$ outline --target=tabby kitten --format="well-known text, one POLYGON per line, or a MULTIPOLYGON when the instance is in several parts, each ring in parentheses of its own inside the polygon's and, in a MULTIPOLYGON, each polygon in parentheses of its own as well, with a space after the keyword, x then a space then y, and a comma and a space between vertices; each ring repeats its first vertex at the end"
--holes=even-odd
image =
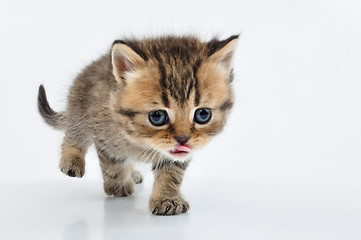
POLYGON ((222 41, 215 39, 208 42, 202 42, 196 38, 188 36, 184 37, 169 36, 142 40, 118 40, 113 43, 110 52, 90 64, 75 80, 69 92, 66 110, 60 113, 54 111, 49 105, 43 85, 39 86, 38 101, 38 108, 41 115, 50 126, 66 131, 62 146, 62 153, 59 170, 71 177, 83 177, 85 169, 85 156, 88 147, 94 142, 100 162, 105 194, 119 197, 128 196, 134 192, 134 183, 142 183, 142 175, 133 168, 132 160, 139 160, 152 163, 155 179, 149 205, 152 213, 156 215, 173 215, 187 212, 190 204, 181 197, 180 188, 184 173, 192 157, 193 152, 206 144, 210 139, 221 131, 226 121, 227 115, 233 104, 233 95, 231 85, 233 79, 232 68, 232 60, 238 37, 234 36, 222 41))

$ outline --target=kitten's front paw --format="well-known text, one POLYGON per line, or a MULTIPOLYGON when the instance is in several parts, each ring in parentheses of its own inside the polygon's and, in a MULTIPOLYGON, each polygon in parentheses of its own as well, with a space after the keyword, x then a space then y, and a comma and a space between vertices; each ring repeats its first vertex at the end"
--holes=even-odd
POLYGON ((85 170, 85 160, 77 156, 69 156, 65 159, 66 158, 61 159, 61 161, 59 167, 61 171, 62 172, 67 175, 71 177, 77 177, 79 178, 83 177, 85 170))
POLYGON ((132 174, 132 177, 135 183, 137 184, 142 183, 143 179, 143 178, 142 174, 138 171, 135 170, 132 174))
POLYGON ((150 200, 150 209, 153 215, 176 215, 187 212, 189 209, 189 205, 187 201, 186 201, 181 197, 158 197, 158 198, 150 200))
POLYGON ((123 184, 120 183, 116 181, 108 181, 104 182, 104 190, 106 194, 110 196, 113 195, 116 197, 125 197, 131 195, 134 191, 134 183, 131 181, 126 182, 123 184))

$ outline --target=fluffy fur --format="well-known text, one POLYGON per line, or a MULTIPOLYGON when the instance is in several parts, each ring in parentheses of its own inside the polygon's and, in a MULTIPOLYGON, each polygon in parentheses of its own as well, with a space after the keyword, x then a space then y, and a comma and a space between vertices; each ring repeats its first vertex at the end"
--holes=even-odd
POLYGON ((43 86, 39 87, 38 102, 39 113, 50 126, 65 131, 60 168, 63 173, 73 177, 83 177, 85 170, 85 157, 88 147, 94 142, 97 151, 104 181, 104 190, 106 194, 120 197, 132 194, 134 190, 134 184, 142 182, 142 176, 133 168, 132 159, 152 163, 155 176, 155 181, 149 204, 152 213, 158 215, 171 215, 183 213, 189 209, 189 204, 181 197, 180 188, 184 173, 192 157, 192 152, 207 144, 210 139, 222 130, 233 103, 233 95, 231 84, 233 79, 232 68, 232 60, 238 36, 234 36, 222 41, 215 39, 208 42, 203 42, 193 37, 175 37, 171 36, 141 40, 116 40, 109 52, 86 67, 75 80, 69 92, 66 110, 58 114, 49 106, 43 86), (169 119, 167 123, 161 126, 154 126, 149 119, 150 112, 159 110, 165 111, 169 119), (201 125, 194 120, 195 110, 207 107, 211 112, 211 119, 207 122, 201 125), (173 149, 182 144, 193 151, 176 155, 173 149))

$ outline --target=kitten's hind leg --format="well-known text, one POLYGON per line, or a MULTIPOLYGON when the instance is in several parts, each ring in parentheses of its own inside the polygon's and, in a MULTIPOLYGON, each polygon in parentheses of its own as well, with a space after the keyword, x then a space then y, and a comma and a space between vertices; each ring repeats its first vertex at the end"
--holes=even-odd
POLYGON ((130 170, 131 168, 132 177, 135 183, 138 184, 142 183, 143 181, 143 177, 141 173, 137 170, 135 170, 133 164, 131 164, 130 170))
POLYGON ((143 182, 143 178, 142 174, 138 171, 137 170, 133 170, 132 177, 135 183, 138 184, 142 183, 143 182))
POLYGON ((118 158, 110 157, 106 152, 106 151, 101 149, 97 147, 97 151, 100 162, 101 169, 104 182, 104 190, 107 195, 112 196, 119 197, 123 197, 131 195, 134 191, 134 186, 135 182, 133 179, 132 165, 129 159, 123 158, 118 158))
POLYGON ((71 177, 79 177, 79 178, 83 176, 85 172, 85 156, 87 148, 88 147, 84 139, 79 139, 80 134, 76 136, 78 137, 73 137, 73 135, 66 133, 62 146, 62 154, 60 163, 59 167, 62 172, 67 175, 71 177))

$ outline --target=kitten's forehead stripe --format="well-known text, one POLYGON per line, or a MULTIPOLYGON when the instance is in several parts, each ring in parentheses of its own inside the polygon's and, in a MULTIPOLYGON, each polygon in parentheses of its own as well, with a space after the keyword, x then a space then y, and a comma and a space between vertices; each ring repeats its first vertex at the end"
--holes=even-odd
POLYGON ((189 82, 188 86, 186 99, 189 99, 191 91, 194 86, 194 79, 192 76, 192 78, 189 82))
POLYGON ((167 91, 168 86, 166 70, 162 60, 158 53, 158 50, 156 46, 154 46, 153 49, 153 55, 156 59, 158 63, 159 68, 161 75, 160 83, 162 94, 162 100, 164 105, 169 108, 169 101, 167 91))
POLYGON ((164 105, 168 108, 169 108, 169 102, 168 97, 165 89, 164 91, 163 89, 162 94, 162 100, 164 105))
MULTIPOLYGON (((139 43, 138 51, 144 50, 148 55, 148 59, 153 59, 158 65, 160 73, 159 85, 161 88, 161 92, 160 92, 163 103, 168 108, 170 103, 169 97, 173 98, 178 103, 183 106, 189 100, 192 90, 195 89, 196 102, 199 103, 200 97, 196 75, 198 69, 201 62, 206 56, 205 44, 193 38, 168 38, 166 39, 157 39, 154 41, 139 43), (147 51, 143 49, 148 49, 147 51)), ((133 45, 132 48, 136 48, 133 45)))
POLYGON ((193 72, 195 83, 194 81, 195 97, 195 106, 198 106, 200 102, 200 96, 198 80, 197 76, 197 72, 200 65, 200 61, 197 61, 195 65, 193 66, 193 70, 194 74, 193 72))

